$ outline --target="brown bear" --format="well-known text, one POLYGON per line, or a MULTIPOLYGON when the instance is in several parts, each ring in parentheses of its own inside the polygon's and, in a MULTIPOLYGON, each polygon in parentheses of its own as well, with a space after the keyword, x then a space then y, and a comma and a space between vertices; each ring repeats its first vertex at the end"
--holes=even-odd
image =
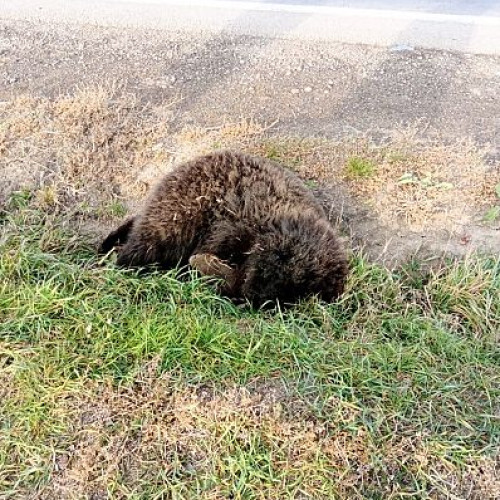
POLYGON ((246 299, 256 306, 261 306, 268 301, 288 304, 314 294, 326 301, 334 301, 343 291, 348 271, 347 259, 338 238, 321 205, 309 189, 295 174, 276 163, 266 159, 229 151, 221 151, 198 157, 178 166, 164 177, 152 192, 141 213, 127 220, 104 240, 100 247, 100 253, 108 253, 115 245, 121 245, 118 250, 117 265, 127 267, 147 267, 153 264, 165 270, 189 264, 201 273, 221 280, 220 292, 233 299, 246 299))

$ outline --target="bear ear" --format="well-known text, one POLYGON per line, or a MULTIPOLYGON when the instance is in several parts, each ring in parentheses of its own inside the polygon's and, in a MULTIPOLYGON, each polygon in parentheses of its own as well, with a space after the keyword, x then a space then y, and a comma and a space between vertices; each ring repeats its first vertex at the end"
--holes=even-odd
POLYGON ((204 253, 195 254, 190 257, 189 262, 190 266, 197 270, 202 276, 214 277, 220 279, 224 282, 223 287, 224 289, 232 287, 236 277, 236 271, 224 261, 212 254, 204 253))

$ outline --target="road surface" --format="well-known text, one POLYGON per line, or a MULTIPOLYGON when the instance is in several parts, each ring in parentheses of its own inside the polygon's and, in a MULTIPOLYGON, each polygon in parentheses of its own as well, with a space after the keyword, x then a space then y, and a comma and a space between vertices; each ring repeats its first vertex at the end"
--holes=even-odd
POLYGON ((462 0, 432 2, 428 0, 381 0, 377 2, 362 0, 280 0, 276 1, 260 0, 247 1, 235 0, 11 0, 0 3, 0 16, 6 18, 23 18, 48 21, 63 21, 133 27, 145 27, 169 30, 181 30, 195 32, 225 32, 235 34, 281 37, 296 39, 332 41, 386 46, 396 44, 406 44, 429 48, 456 50, 473 53, 500 54, 500 3, 490 0, 478 0, 466 2, 462 0))
POLYGON ((500 36, 500 7, 497 2, 477 1, 432 2, 384 0, 366 11, 374 3, 361 0, 299 2, 286 0, 280 2, 191 1, 186 8, 180 0, 12 0, 0 3, 0 97, 6 99, 21 92, 48 94, 66 92, 83 83, 98 83, 109 79, 121 81, 142 99, 156 102, 179 101, 175 111, 179 127, 189 123, 208 125, 219 124, 222 118, 232 120, 250 116, 263 121, 279 121, 280 132, 314 136, 337 137, 357 131, 381 137, 407 124, 419 123, 423 133, 448 139, 467 138, 487 146, 492 157, 498 156, 500 131, 500 58, 496 53, 496 41, 500 36), (387 24, 406 23, 406 28, 393 40, 383 30, 387 24), (431 39, 419 46, 413 43, 412 33, 432 34, 439 43, 431 39), (455 32, 458 25, 460 34, 454 41, 443 36, 447 29, 455 32), (370 37, 376 38, 377 44, 344 43, 350 40, 366 42, 370 37), (443 16, 449 21, 436 23, 431 16, 443 16), (373 31, 361 29, 367 18, 373 31), (342 31, 354 20, 349 33, 342 31), (492 29, 496 36, 485 37, 492 29))

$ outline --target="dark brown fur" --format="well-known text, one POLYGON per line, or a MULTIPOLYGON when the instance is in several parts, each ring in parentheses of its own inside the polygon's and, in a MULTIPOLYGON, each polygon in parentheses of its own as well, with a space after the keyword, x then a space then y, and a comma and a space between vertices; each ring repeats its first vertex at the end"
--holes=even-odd
MULTIPOLYGON (((222 292, 231 297, 246 298, 256 305, 261 305, 268 300, 288 303, 312 294, 317 294, 326 301, 332 301, 342 293, 348 271, 347 260, 336 235, 322 208, 311 192, 296 175, 271 161, 228 151, 223 151, 196 158, 179 166, 163 178, 152 193, 142 212, 111 233, 101 245, 100 251, 106 253, 117 244, 122 244, 118 251, 117 265, 128 267, 155 265, 168 269, 188 264, 190 257, 205 254, 215 257, 235 272, 229 278, 224 271, 225 285, 222 292)), ((191 263, 203 272, 196 264, 200 259, 195 257, 191 263)))

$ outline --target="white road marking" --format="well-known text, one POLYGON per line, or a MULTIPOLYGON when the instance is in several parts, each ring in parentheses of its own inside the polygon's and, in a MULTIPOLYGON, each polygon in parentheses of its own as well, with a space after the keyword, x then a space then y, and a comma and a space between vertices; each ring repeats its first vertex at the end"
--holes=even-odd
POLYGON ((174 36, 189 33, 211 36, 215 33, 240 34, 273 38, 283 38, 384 46, 406 45, 416 47, 459 51, 469 53, 500 55, 500 10, 496 2, 483 0, 471 5, 465 3, 435 4, 409 0, 404 3, 398 3, 394 0, 380 0, 379 8, 358 8, 339 5, 355 5, 364 7, 368 3, 361 0, 328 0, 330 5, 317 5, 315 0, 303 0, 303 4, 238 0, 8 0, 0 0, 0 19, 29 20, 33 22, 67 22, 85 25, 89 24, 130 28, 148 28, 168 31, 174 36), (415 9, 422 4, 422 10, 399 10, 403 4, 415 9), (431 9, 433 4, 439 11, 422 11, 431 9))
POLYGON ((246 1, 212 0, 191 0, 187 2, 182 0, 107 0, 107 2, 159 5, 185 7, 197 7, 249 11, 272 12, 281 12, 303 14, 310 14, 329 15, 337 17, 358 17, 387 18, 411 21, 423 21, 443 23, 455 23, 494 26, 500 26, 500 17, 484 15, 450 14, 427 12, 423 12, 415 10, 373 9, 346 7, 340 7, 306 4, 265 3, 246 1))

